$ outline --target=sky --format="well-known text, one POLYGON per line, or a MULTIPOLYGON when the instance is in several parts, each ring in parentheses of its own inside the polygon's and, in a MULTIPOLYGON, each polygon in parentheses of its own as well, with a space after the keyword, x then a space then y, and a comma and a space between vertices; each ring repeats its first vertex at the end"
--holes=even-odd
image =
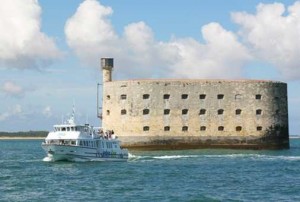
POLYGON ((300 135, 300 96, 298 87, 300 83, 300 1, 284 0, 272 1, 242 0, 163 0, 130 0, 126 1, 114 0, 63 0, 0 0, 0 131, 50 130, 54 124, 59 123, 71 113, 73 104, 75 104, 77 122, 83 123, 88 122, 94 125, 99 125, 96 112, 97 98, 97 83, 101 83, 100 57, 113 57, 115 65, 113 75, 114 80, 146 78, 241 79, 257 79, 281 81, 288 83, 289 125, 291 135, 300 135))

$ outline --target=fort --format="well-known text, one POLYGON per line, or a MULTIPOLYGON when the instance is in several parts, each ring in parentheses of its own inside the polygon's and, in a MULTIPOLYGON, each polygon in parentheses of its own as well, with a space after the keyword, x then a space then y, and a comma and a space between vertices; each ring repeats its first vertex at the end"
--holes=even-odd
POLYGON ((112 81, 113 58, 101 58, 103 81, 102 126, 114 130, 124 147, 138 149, 173 149, 218 148, 259 149, 282 149, 289 148, 287 84, 282 82, 258 80, 218 80, 196 79, 145 79, 112 81))

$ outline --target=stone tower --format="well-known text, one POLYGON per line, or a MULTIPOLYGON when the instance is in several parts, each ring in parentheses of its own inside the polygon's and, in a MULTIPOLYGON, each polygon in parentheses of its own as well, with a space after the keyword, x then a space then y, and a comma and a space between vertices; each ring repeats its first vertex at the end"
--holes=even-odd
POLYGON ((112 77, 113 63, 113 58, 101 58, 101 64, 103 76, 103 83, 112 81, 112 77))

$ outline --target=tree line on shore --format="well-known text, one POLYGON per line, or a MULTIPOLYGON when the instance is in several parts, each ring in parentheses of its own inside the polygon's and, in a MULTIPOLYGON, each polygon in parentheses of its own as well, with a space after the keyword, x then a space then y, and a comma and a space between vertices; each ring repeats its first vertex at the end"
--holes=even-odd
POLYGON ((48 133, 48 131, 28 131, 12 132, 1 132, 0 130, 0 137, 46 137, 48 133))

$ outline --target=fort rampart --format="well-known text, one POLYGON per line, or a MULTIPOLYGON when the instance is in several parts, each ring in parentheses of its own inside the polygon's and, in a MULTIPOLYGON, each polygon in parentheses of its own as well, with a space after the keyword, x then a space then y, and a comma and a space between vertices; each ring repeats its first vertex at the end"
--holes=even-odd
POLYGON ((140 149, 175 149, 198 148, 212 148, 216 147, 227 148, 273 149, 289 148, 287 88, 287 84, 282 82, 254 80, 184 80, 180 79, 174 80, 167 79, 151 80, 139 80, 111 81, 110 74, 103 83, 103 126, 113 130, 122 142, 123 146, 140 149))

